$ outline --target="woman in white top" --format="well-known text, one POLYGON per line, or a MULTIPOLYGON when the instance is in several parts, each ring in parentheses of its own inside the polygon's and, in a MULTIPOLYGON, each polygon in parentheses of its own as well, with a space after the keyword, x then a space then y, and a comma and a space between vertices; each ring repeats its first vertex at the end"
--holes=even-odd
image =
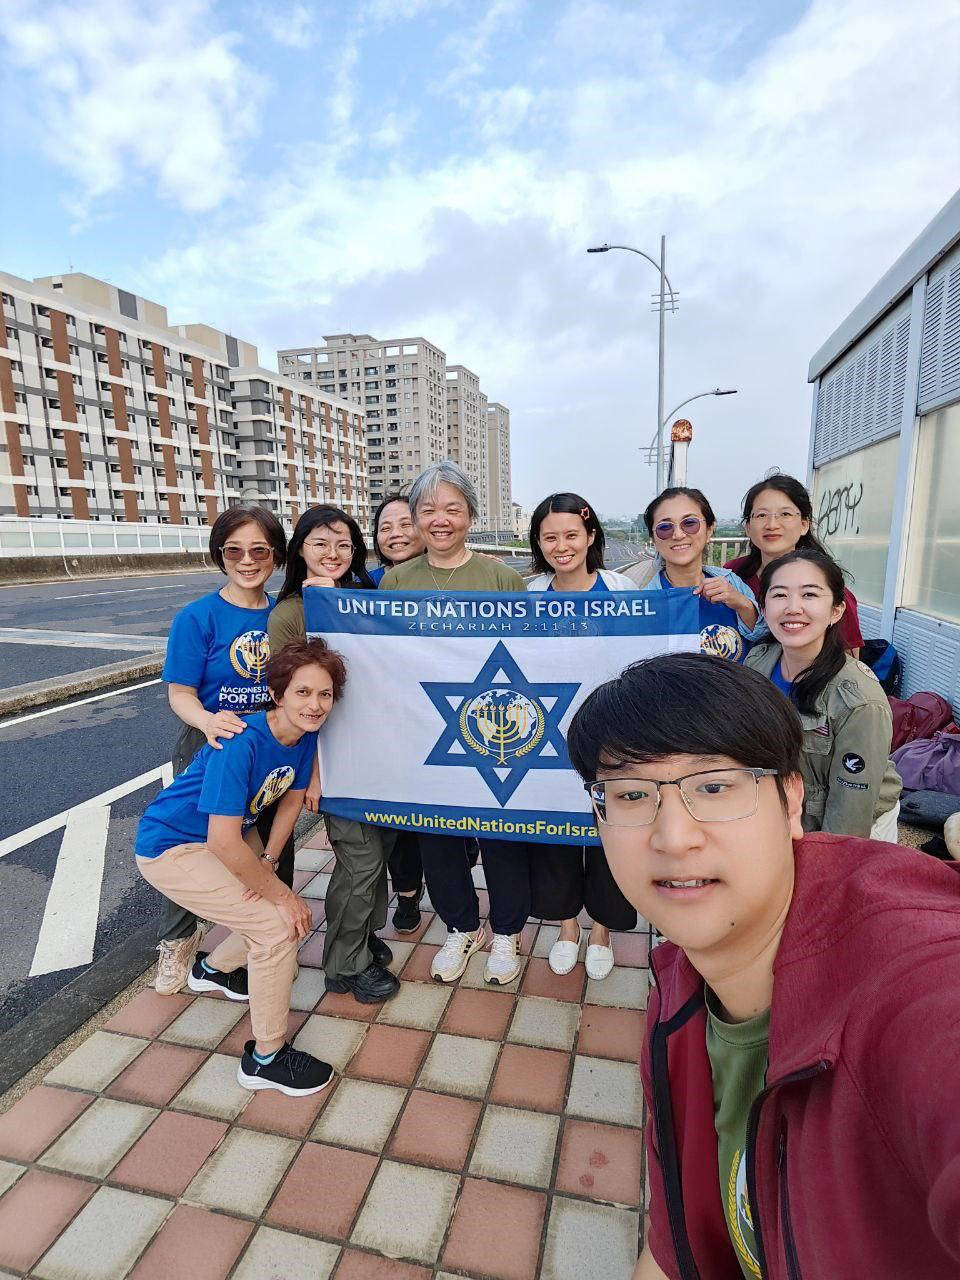
MULTIPOLYGON (((605 978, 615 965, 609 930, 630 930, 637 924, 636 912, 617 887, 600 846, 531 844, 531 891, 532 913, 541 919, 561 921, 559 935, 549 954, 549 966, 559 975, 571 972, 579 959, 583 933, 577 918, 585 905, 593 922, 585 956, 586 973, 595 980, 605 978)), ((636 584, 627 576, 603 568, 604 532, 594 510, 580 495, 560 492, 543 500, 532 514, 529 536, 533 569, 542 571, 527 583, 527 591, 593 592, 636 591, 636 584)))

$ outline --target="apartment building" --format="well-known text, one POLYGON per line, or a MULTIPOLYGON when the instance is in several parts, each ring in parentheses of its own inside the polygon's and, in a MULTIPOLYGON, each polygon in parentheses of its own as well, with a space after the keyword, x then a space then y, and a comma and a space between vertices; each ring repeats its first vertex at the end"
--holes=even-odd
POLYGON ((461 466, 475 485, 480 500, 480 512, 476 523, 479 529, 488 528, 486 397, 480 388, 478 375, 461 365, 448 365, 446 373, 447 437, 447 456, 461 466))
MULTIPOLYGON (((287 420, 295 432, 292 452, 297 471, 293 486, 288 466, 277 468, 273 488, 259 484, 255 456, 242 456, 235 422, 232 371, 258 369, 257 347, 205 325, 169 326, 166 307, 79 272, 28 281, 0 272, 0 417, 0 514, 124 522, 207 525, 245 493, 248 483, 280 516, 293 516, 312 495, 307 467, 310 433, 297 423, 307 410, 294 402, 303 387, 287 387, 291 410, 279 416, 285 432, 287 420)), ((317 468, 318 500, 345 501, 363 489, 362 416, 352 406, 329 404, 333 466, 317 468), (344 475, 340 476, 344 440, 348 440, 344 475)), ((328 413, 314 396, 310 411, 316 420, 328 413)), ((320 430, 314 449, 327 449, 320 430)), ((275 397, 283 405, 283 387, 275 397)))
POLYGON ((341 508, 366 528, 368 503, 363 415, 356 405, 326 396, 296 380, 279 376, 273 371, 258 366, 230 370, 230 378, 244 499, 260 502, 292 525, 306 508, 326 501, 341 508))
POLYGON ((510 410, 500 402, 491 402, 487 405, 486 412, 489 529, 505 531, 513 531, 513 512, 510 455, 510 410))
POLYGON ((371 514, 386 494, 410 483, 425 466, 447 455, 446 356, 442 350, 421 337, 377 339, 368 334, 324 335, 324 346, 281 350, 277 353, 280 375, 309 383, 319 391, 363 407, 367 450, 368 501, 371 514))

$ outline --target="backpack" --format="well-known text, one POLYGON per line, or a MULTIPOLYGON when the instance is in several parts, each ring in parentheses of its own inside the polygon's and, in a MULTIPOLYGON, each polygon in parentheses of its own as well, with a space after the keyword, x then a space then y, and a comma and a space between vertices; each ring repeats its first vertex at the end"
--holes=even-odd
POLYGON ((873 671, 887 695, 899 696, 901 692, 903 672, 902 661, 896 649, 890 642, 880 639, 865 640, 859 656, 873 671))
POLYGON ((953 802, 954 810, 960 809, 960 735, 938 731, 932 737, 909 742, 892 753, 891 758, 901 778, 905 789, 946 793, 953 802))
POLYGON ((889 697, 893 721, 892 750, 896 750, 905 744, 914 740, 932 738, 937 731, 956 732, 951 705, 940 695, 927 691, 920 691, 903 700, 895 697, 889 697))

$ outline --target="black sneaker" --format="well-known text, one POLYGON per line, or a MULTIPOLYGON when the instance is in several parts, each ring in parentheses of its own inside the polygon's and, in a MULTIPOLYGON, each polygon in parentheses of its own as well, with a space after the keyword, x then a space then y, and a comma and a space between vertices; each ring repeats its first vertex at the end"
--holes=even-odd
POLYGON ((237 1080, 241 1087, 251 1091, 274 1089, 288 1096, 297 1097, 318 1093, 330 1084, 335 1074, 331 1065, 305 1052, 294 1049, 290 1043, 285 1043, 269 1064, 260 1064, 254 1057, 255 1040, 246 1041, 237 1072, 237 1080))
POLYGON ((390 947, 380 937, 373 933, 369 935, 368 942, 373 960, 376 964, 386 969, 393 962, 393 953, 390 947))
POLYGON ((199 951, 187 980, 188 990, 195 992, 218 991, 231 1000, 239 1002, 248 1002, 248 972, 245 966, 228 973, 205 969, 202 963, 207 954, 199 951))
POLYGON ((398 933, 410 933, 415 931, 420 927, 422 919, 419 904, 419 896, 398 896, 392 920, 393 926, 398 933))
POLYGON ((383 1002, 398 991, 400 986, 399 980, 388 970, 373 962, 359 975, 344 975, 336 977, 329 974, 325 974, 325 987, 327 992, 350 993, 359 1003, 368 1004, 383 1002))

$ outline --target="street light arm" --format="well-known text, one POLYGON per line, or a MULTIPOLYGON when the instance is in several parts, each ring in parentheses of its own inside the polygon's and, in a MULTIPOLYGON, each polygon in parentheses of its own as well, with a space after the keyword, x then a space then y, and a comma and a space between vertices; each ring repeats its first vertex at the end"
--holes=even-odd
MULTIPOLYGON (((737 394, 736 389, 724 390, 717 388, 715 389, 694 395, 682 401, 669 412, 664 418, 661 427, 665 427, 667 423, 681 408, 695 400, 712 396, 731 394, 737 394)), ((649 447, 652 448, 657 438, 659 431, 654 436, 649 447)))
MULTIPOLYGON (((643 251, 631 246, 615 245, 603 245, 601 251, 606 251, 612 249, 618 249, 635 253, 644 258, 657 270, 658 274, 662 273, 659 263, 649 255, 643 251)), ((671 294, 675 294, 673 288, 665 271, 663 277, 671 294)))

